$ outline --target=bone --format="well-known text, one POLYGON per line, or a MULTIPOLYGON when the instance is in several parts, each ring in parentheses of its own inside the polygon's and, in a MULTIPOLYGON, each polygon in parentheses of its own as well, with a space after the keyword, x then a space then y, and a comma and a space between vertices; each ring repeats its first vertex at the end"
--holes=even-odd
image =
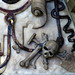
POLYGON ((38 54, 34 59, 31 64, 32 65, 34 69, 36 69, 36 65, 35 64, 37 60, 41 55, 39 52, 38 54))
POLYGON ((48 59, 47 59, 43 57, 43 61, 44 69, 47 70, 48 70, 48 59))
POLYGON ((48 41, 48 35, 44 33, 43 32, 41 36, 42 36, 43 43, 44 42, 48 41))
POLYGON ((16 53, 20 53, 20 49, 17 45, 13 45, 12 47, 15 51, 16 49, 16 53))
POLYGON ((28 41, 27 44, 30 44, 31 42, 35 42, 37 45, 41 43, 34 37, 36 37, 36 33, 33 33, 33 34, 28 41))
POLYGON ((30 61, 38 54, 41 49, 41 46, 39 44, 34 51, 28 56, 30 57, 28 57, 22 61, 20 62, 20 66, 23 67, 24 67, 28 68, 30 64, 30 61))

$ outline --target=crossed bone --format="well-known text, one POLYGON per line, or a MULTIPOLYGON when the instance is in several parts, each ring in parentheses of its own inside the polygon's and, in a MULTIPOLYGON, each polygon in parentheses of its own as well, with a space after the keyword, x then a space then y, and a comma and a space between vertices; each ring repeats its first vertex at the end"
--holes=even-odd
MULTIPOLYGON (((30 44, 31 42, 35 42, 37 44, 37 46, 30 55, 20 62, 20 65, 22 67, 28 68, 32 59, 34 59, 34 61, 31 63, 33 67, 33 68, 36 68, 35 63, 37 59, 41 56, 41 52, 40 51, 42 50, 42 46, 40 43, 35 37, 36 36, 36 33, 35 33, 31 36, 31 38, 29 39, 28 44, 30 44), (36 57, 35 56, 36 56, 36 57), (35 58, 34 57, 35 57, 35 58)), ((43 57, 43 64, 44 64, 44 68, 47 70, 48 69, 48 60, 46 58, 43 57)), ((48 35, 44 33, 42 34, 43 44, 44 42, 48 41, 48 35)))

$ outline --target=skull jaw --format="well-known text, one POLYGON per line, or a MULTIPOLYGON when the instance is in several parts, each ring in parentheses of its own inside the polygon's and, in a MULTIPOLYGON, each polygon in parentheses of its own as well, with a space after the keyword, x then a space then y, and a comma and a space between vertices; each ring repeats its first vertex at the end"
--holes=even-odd
POLYGON ((43 55, 44 58, 52 58, 54 56, 47 56, 43 55))

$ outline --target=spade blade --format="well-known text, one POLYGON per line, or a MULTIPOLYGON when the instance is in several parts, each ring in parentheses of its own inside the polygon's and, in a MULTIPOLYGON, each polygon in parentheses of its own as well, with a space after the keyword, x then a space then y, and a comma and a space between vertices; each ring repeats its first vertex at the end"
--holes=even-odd
POLYGON ((60 53, 57 55, 62 61, 62 62, 61 66, 65 69, 70 72, 75 72, 75 58, 72 52, 67 53, 65 50, 64 52, 60 53))

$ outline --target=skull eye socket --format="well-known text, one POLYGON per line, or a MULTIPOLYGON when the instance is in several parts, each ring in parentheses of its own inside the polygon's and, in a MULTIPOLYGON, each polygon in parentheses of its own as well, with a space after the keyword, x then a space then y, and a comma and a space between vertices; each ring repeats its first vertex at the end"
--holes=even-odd
POLYGON ((47 50, 49 49, 45 46, 44 49, 47 50))
POLYGON ((52 56, 54 54, 51 52, 48 53, 52 56))

